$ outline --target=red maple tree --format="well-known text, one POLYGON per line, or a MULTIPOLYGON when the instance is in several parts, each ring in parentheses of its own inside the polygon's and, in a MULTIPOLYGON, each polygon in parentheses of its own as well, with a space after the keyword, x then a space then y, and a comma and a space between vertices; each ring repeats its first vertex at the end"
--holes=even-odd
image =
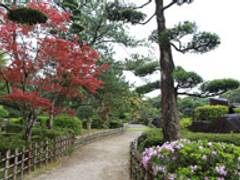
POLYGON ((104 84, 98 78, 101 72, 107 68, 106 64, 99 66, 95 63, 98 58, 98 53, 86 45, 79 45, 77 35, 69 35, 68 38, 61 38, 62 34, 66 33, 70 24, 70 15, 57 9, 48 3, 35 3, 34 1, 26 5, 29 8, 38 10, 47 15, 48 21, 43 24, 27 25, 29 24, 19 24, 8 19, 7 11, 4 8, 0 9, 0 17, 1 21, 0 28, 0 48, 9 60, 6 67, 0 67, 0 81, 4 83, 8 93, 1 97, 6 100, 15 103, 18 107, 24 118, 26 127, 26 139, 31 140, 31 131, 38 114, 45 110, 52 116, 57 112, 70 109, 63 108, 63 103, 59 102, 60 101, 64 102, 64 99, 76 99, 83 96, 81 92, 81 87, 93 93, 104 84), (59 33, 52 33, 53 30, 59 33))

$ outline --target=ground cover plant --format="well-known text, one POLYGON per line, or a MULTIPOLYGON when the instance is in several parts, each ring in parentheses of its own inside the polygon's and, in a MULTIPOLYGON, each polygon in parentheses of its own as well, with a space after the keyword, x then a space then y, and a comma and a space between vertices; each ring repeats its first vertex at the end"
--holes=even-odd
POLYGON ((232 144, 220 143, 204 141, 192 141, 185 139, 179 139, 181 140, 170 142, 166 142, 161 146, 151 147, 146 149, 143 153, 143 157, 142 161, 144 168, 152 170, 154 175, 157 179, 192 179, 196 180, 207 179, 217 180, 222 179, 232 179, 230 180, 238 179, 240 175, 240 148, 232 144))

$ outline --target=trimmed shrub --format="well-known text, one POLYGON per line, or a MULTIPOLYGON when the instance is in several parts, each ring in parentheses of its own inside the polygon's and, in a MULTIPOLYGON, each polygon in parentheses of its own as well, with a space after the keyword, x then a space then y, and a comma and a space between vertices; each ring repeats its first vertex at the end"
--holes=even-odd
POLYGON ((2 106, 0 106, 0 118, 5 118, 9 116, 9 112, 2 106))
POLYGON ((121 120, 113 120, 115 121, 110 121, 109 124, 109 128, 112 129, 119 128, 123 127, 123 122, 122 124, 121 120))
POLYGON ((192 125, 192 119, 190 118, 182 118, 180 121, 180 127, 182 128, 186 128, 192 125))
POLYGON ((32 133, 33 134, 32 141, 41 141, 45 139, 54 139, 54 138, 63 136, 68 134, 68 131, 60 129, 54 129, 38 128, 33 128, 32 133))
POLYGON ((54 127, 59 128, 65 129, 69 129, 73 130, 74 134, 78 134, 77 135, 81 133, 82 126, 82 122, 79 118, 75 117, 71 117, 66 115, 59 115, 54 118, 54 127))
POLYGON ((153 146, 161 145, 163 141, 163 137, 162 132, 160 129, 153 129, 151 130, 146 132, 141 135, 138 139, 138 150, 142 152, 145 148, 153 146))
POLYGON ((207 121, 212 121, 217 119, 223 116, 223 115, 228 113, 228 108, 227 106, 219 105, 204 105, 206 106, 197 107, 195 110, 195 116, 196 120, 200 121, 204 120, 207 121))
POLYGON ((40 115, 37 117, 37 121, 39 124, 39 126, 43 127, 47 127, 47 122, 49 118, 47 115, 40 115))
POLYGON ((2 152, 2 153, 8 150, 23 149, 21 148, 25 147, 26 143, 22 138, 22 136, 20 134, 16 135, 1 134, 0 137, 0 152, 2 152))
POLYGON ((220 179, 239 179, 240 169, 239 170, 240 162, 240 147, 231 144, 221 143, 216 143, 205 141, 191 141, 184 139, 172 142, 171 142, 172 143, 167 142, 160 146, 148 148, 143 152, 143 157, 142 161, 143 165, 147 170, 151 169, 156 179, 192 179, 196 180, 209 179, 215 180, 220 179))
POLYGON ((92 128, 95 129, 104 129, 108 128, 108 124, 105 122, 104 122, 97 118, 93 118, 92 124, 92 128))
POLYGON ((235 113, 240 113, 240 108, 237 108, 235 109, 234 110, 235 113))
POLYGON ((15 124, 10 122, 6 124, 5 127, 5 131, 8 133, 20 133, 24 130, 24 126, 19 124, 15 124))
POLYGON ((20 116, 20 118, 11 118, 9 119, 9 123, 21 125, 23 124, 23 120, 20 116))

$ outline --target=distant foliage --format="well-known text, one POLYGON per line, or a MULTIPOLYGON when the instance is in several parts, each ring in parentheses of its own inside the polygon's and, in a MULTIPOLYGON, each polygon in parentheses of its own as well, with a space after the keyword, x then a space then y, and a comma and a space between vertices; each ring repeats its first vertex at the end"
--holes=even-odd
POLYGON ((46 22, 48 18, 45 14, 38 10, 30 8, 22 7, 24 8, 18 8, 14 10, 11 10, 8 14, 8 18, 12 21, 23 24, 32 25, 40 23, 46 23, 46 22))
POLYGON ((219 80, 214 80, 205 82, 201 85, 200 89, 204 92, 210 94, 214 93, 215 94, 226 92, 229 90, 238 88, 240 84, 238 80, 230 79, 217 79, 219 80))
POLYGON ((2 153, 8 151, 6 150, 10 150, 21 149, 25 147, 26 143, 22 138, 21 135, 7 136, 9 135, 0 135, 0 140, 1 138, 0 145, 0 152, 2 153))
POLYGON ((154 73, 156 70, 160 70, 160 67, 159 62, 155 61, 147 63, 141 65, 137 67, 136 68, 134 72, 135 75, 138 76, 146 76, 146 75, 154 73))
POLYGON ((0 118, 5 118, 9 116, 9 112, 2 106, 0 106, 0 118))
POLYGON ((109 122, 109 128, 112 129, 119 128, 123 127, 123 124, 121 120, 113 120, 109 122))
POLYGON ((206 105, 208 104, 208 100, 206 99, 196 98, 190 97, 186 97, 184 98, 179 98, 177 103, 178 105, 178 109, 181 114, 182 117, 190 117, 192 118, 194 114, 194 110, 198 107, 201 106, 206 105))
POLYGON ((193 88, 199 84, 203 82, 203 81, 202 77, 197 74, 198 73, 193 72, 189 72, 185 71, 182 67, 179 66, 175 68, 173 75, 174 79, 177 84, 178 88, 185 89, 193 88))
POLYGON ((136 24, 144 20, 146 16, 145 14, 141 12, 134 9, 134 7, 123 5, 118 2, 111 2, 110 4, 109 2, 106 8, 107 10, 107 16, 109 20, 114 21, 122 21, 134 24, 136 24))
POLYGON ((240 89, 238 88, 239 89, 232 90, 220 96, 227 99, 232 103, 240 103, 240 89))
POLYGON ((235 109, 234 110, 235 113, 240 113, 240 108, 237 108, 235 109))
POLYGON ((201 120, 211 121, 215 120, 228 113, 228 108, 227 106, 219 105, 204 105, 206 106, 197 107, 195 111, 195 116, 196 120, 198 120, 203 121, 201 120))
POLYGON ((186 128, 190 126, 191 124, 192 126, 192 118, 183 118, 181 119, 180 120, 180 127, 182 128, 186 128))

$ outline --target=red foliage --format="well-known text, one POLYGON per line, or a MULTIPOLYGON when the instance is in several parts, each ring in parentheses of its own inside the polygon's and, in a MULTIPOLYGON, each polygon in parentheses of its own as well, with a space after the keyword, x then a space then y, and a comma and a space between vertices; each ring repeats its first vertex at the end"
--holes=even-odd
MULTIPOLYGON (((9 56, 9 63, 7 67, 0 68, 0 80, 10 85, 11 93, 5 95, 4 98, 18 103, 22 103, 30 109, 35 108, 50 110, 53 106, 53 101, 61 97, 71 98, 82 97, 80 90, 80 88, 84 88, 93 93, 104 84, 98 78, 101 72, 107 69, 107 65, 98 66, 96 62, 98 58, 98 53, 86 45, 80 46, 76 40, 71 41, 69 40, 63 39, 56 34, 54 35, 48 32, 53 28, 58 31, 66 32, 70 22, 69 14, 59 11, 48 3, 36 3, 33 1, 27 5, 27 6, 40 11, 44 13, 48 16, 48 20, 46 24, 41 24, 29 26, 15 23, 7 19, 6 12, 2 9, 0 9, 0 18, 4 21, 0 25, 0 49, 9 56)), ((72 39, 78 39, 75 35, 72 39)))

